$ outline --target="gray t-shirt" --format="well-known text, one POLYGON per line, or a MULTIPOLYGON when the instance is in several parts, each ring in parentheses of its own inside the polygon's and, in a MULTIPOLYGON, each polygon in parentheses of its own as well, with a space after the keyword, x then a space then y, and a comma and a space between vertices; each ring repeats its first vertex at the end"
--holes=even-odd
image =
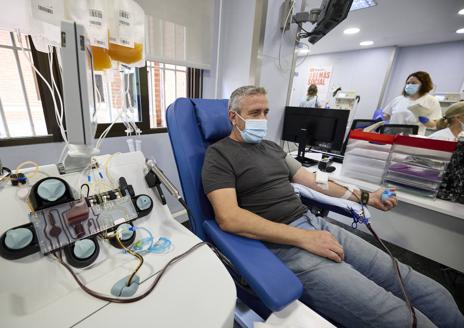
POLYGON ((257 144, 241 143, 227 137, 208 147, 205 157, 202 173, 203 186, 206 194, 218 189, 229 188, 235 188, 239 206, 254 213, 272 221, 283 223, 289 223, 301 216, 308 210, 295 193, 289 181, 299 168, 286 163, 286 153, 275 143, 265 140, 257 144))

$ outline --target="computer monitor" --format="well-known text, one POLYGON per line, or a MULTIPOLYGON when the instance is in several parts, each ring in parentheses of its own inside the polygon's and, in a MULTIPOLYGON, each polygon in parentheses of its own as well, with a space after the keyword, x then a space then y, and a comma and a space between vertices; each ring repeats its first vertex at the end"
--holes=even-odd
POLYGON ((343 143, 349 115, 350 111, 346 110, 312 108, 290 107, 285 108, 284 122, 282 136, 282 140, 296 142, 299 144, 297 159, 306 164, 312 164, 304 156, 306 145, 319 148, 328 152, 338 152, 342 150, 343 143))

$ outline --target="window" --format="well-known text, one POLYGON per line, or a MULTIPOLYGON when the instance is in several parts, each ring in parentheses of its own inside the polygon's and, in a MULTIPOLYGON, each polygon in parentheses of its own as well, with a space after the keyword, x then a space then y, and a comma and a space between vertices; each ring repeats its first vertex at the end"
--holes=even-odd
MULTIPOLYGON (((0 30, 0 58, 2 65, 2 74, 0 74, 0 146, 9 146, 38 143, 63 141, 56 119, 54 104, 48 88, 41 78, 36 75, 27 58, 33 62, 36 68, 50 84, 52 74, 59 90, 62 95, 60 70, 56 51, 53 55, 53 72, 50 72, 50 54, 38 52, 29 37, 22 35, 21 42, 28 57, 23 53, 15 33, 0 30)), ((143 134, 166 132, 165 110, 178 97, 201 97, 202 70, 182 66, 148 61, 145 68, 124 68, 124 72, 113 70, 95 73, 96 104, 98 124, 96 138, 116 119, 117 119, 107 137, 126 136, 126 128, 120 115, 124 102, 132 109, 128 114, 136 123, 143 134), (127 85, 127 92, 121 89, 127 85)))
MULTIPOLYGON (((95 72, 96 99, 97 113, 97 121, 99 124, 104 123, 110 123, 117 118, 122 109, 123 99, 125 100, 127 107, 133 109, 129 111, 130 118, 137 122, 141 121, 139 98, 140 93, 138 83, 137 71, 135 68, 131 68, 128 72, 120 72, 117 70, 110 70, 102 72, 95 72), (125 94, 127 90, 127 95, 125 94)), ((122 122, 124 118, 120 117, 116 122, 122 122)))
POLYGON ((26 137, 44 136, 48 134, 41 98, 35 73, 31 67, 29 62, 25 55, 32 61, 31 49, 27 38, 23 35, 21 42, 24 48, 25 54, 21 49, 20 45, 14 33, 0 30, 0 61, 2 64, 2 72, 0 75, 0 139, 26 137))
POLYGON ((165 114, 167 107, 180 97, 187 97, 187 67, 183 66, 165 64, 151 61, 147 61, 147 68, 149 97, 150 119, 150 128, 161 128, 166 127, 165 114))

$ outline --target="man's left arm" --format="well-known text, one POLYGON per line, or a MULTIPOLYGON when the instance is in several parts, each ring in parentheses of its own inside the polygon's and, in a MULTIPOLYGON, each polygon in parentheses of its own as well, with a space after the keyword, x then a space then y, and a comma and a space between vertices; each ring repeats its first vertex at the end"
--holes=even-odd
MULTIPOLYGON (((327 184, 322 188, 316 181, 316 174, 309 171, 302 167, 300 167, 292 177, 292 182, 300 184, 317 191, 329 196, 339 198, 346 198, 352 201, 360 203, 361 197, 361 190, 357 188, 351 191, 347 188, 334 182, 329 180, 327 184), (350 197, 344 197, 348 193, 350 197)), ((397 205, 397 201, 396 197, 391 197, 384 202, 381 199, 384 188, 380 188, 374 192, 369 193, 369 198, 368 205, 384 211, 388 211, 397 205)))

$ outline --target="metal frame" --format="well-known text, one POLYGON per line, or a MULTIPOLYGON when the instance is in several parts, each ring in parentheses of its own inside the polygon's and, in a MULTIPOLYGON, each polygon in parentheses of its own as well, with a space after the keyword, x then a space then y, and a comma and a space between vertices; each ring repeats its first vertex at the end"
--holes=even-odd
POLYGON ((92 66, 88 61, 88 57, 87 48, 85 44, 85 31, 82 25, 74 23, 62 22, 61 27, 61 56, 62 60, 63 96, 64 106, 66 115, 67 137, 70 144, 90 146, 94 145, 94 139, 91 110, 95 110, 94 83, 93 69, 89 72, 88 68, 92 66))
MULTIPOLYGON (((37 134, 33 120, 28 96, 26 88, 23 74, 18 52, 21 48, 16 45, 15 37, 13 32, 9 32, 12 45, 6 45, 0 44, 0 48, 8 49, 13 51, 13 54, 15 58, 16 63, 22 91, 26 107, 28 119, 29 124, 31 128, 33 137, 37 136, 37 134)), ((6 138, 12 138, 8 127, 8 122, 4 110, 3 105, 0 99, 0 114, 2 118, 6 134, 6 138)), ((31 51, 30 47, 24 47, 24 51, 31 51)))
MULTIPOLYGON (((43 111, 48 133, 48 135, 28 137, 19 137, 0 139, 0 147, 8 147, 12 146, 36 144, 56 142, 62 142, 61 136, 57 125, 55 119, 54 109, 49 92, 41 80, 37 80, 38 90, 41 98, 43 111)), ((134 81, 139 91, 137 95, 137 100, 139 108, 139 116, 141 120, 138 125, 143 134, 148 134, 167 133, 167 127, 151 128, 150 122, 151 115, 148 109, 150 106, 149 81, 147 77, 149 65, 145 67, 137 69, 138 73, 134 81)), ((50 81, 50 71, 48 67, 48 55, 36 51, 32 43, 30 43, 31 49, 24 50, 31 51, 33 61, 35 65, 48 81, 50 81)), ((120 137, 126 135, 123 123, 116 123, 106 137, 120 137)), ((55 80, 61 90, 62 79, 57 62, 56 56, 53 67, 55 80)), ((104 124, 98 124, 96 134, 97 138, 110 124, 106 123, 104 124)), ((6 48, 14 50, 13 46, 5 45, 0 47, 6 48)), ((166 68, 169 71, 174 69, 166 68)), ((187 67, 184 72, 187 74, 187 67)), ((176 70, 182 72, 184 70, 176 70)))
MULTIPOLYGON (((175 98, 178 98, 178 85, 177 73, 184 73, 187 80, 187 67, 185 66, 157 62, 159 66, 160 74, 160 99, 162 118, 161 116, 162 127, 151 127, 151 124, 156 122, 156 111, 154 107, 154 104, 156 100, 156 95, 149 93, 150 97, 150 109, 151 107, 150 116, 150 129, 165 128, 166 124, 165 113, 167 108, 166 103, 166 72, 169 71, 174 73, 174 79, 175 81, 174 86, 175 98), (175 68, 168 67, 165 65, 171 65, 175 68), (183 67, 180 70, 179 67, 183 67)), ((148 87, 149 85, 150 90, 154 90, 154 85, 152 85, 152 79, 154 72, 155 67, 154 65, 155 61, 147 61, 147 72, 149 72, 148 87)), ((187 97, 187 84, 186 86, 185 93, 187 97)))
POLYGON ((10 134, 8 126, 6 117, 4 111, 2 102, 0 97, 0 115, 2 120, 2 124, 7 137, 8 139, 10 136, 10 134))
MULTIPOLYGON (((93 76, 100 76, 102 80, 103 95, 105 99, 104 103, 108 104, 105 110, 109 113, 109 122, 105 123, 98 123, 101 124, 105 124, 113 122, 113 106, 112 102, 113 94, 112 89, 110 85, 112 81, 108 81, 104 73, 103 72, 95 71, 93 76)), ((129 83, 131 84, 129 88, 129 93, 132 98, 134 98, 136 103, 132 103, 137 106, 137 118, 136 123, 141 122, 141 118, 142 116, 140 112, 139 100, 138 99, 139 97, 137 85, 137 70, 133 69, 129 74, 129 83), (134 92, 136 93, 134 97, 134 92)), ((114 74, 119 74, 121 78, 121 84, 123 88, 124 86, 125 80, 124 76, 120 71, 114 74)), ((121 98, 121 102, 125 102, 126 99, 121 98)), ((100 104, 96 99, 96 105, 100 104)))

